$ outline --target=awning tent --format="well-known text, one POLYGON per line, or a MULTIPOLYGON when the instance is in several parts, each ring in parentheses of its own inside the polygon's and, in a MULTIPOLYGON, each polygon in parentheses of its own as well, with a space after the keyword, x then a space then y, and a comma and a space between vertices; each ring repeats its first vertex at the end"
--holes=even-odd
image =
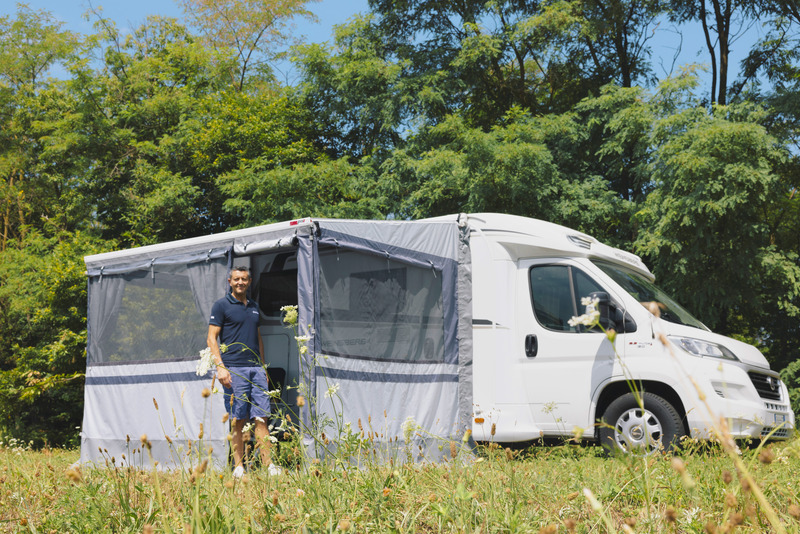
MULTIPOLYGON (((101 465, 110 460, 149 467, 181 468, 210 454, 218 467, 226 464, 228 424, 223 422, 222 394, 201 395, 202 389, 212 387, 211 375, 200 377, 195 372, 199 351, 204 348, 211 304, 226 293, 229 267, 244 261, 256 271, 281 271, 283 278, 262 277, 258 295, 270 295, 270 280, 296 280, 300 335, 309 335, 308 352, 281 348, 282 344, 267 344, 268 363, 273 351, 287 351, 285 357, 300 359, 287 365, 286 386, 298 387, 310 399, 300 410, 304 423, 328 422, 327 437, 334 438, 347 428, 370 435, 376 450, 399 459, 433 460, 450 451, 439 440, 460 442, 472 414, 470 264, 467 231, 455 216, 431 221, 300 220, 85 257, 89 282, 87 364, 81 461, 101 465), (152 457, 139 452, 141 435, 147 435, 152 457), (288 255, 293 263, 291 268, 283 266, 288 255)), ((264 336, 285 327, 265 316, 264 336)), ((296 409, 296 389, 292 395, 282 395, 296 409)), ((311 439, 308 451, 320 454, 311 439)))

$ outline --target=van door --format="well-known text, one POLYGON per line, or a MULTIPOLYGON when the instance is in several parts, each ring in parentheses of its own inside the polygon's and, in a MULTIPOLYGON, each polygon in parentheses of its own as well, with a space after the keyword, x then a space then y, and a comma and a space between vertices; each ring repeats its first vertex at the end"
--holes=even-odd
MULTIPOLYGON (((565 259, 550 260, 524 260, 519 263, 519 287, 528 289, 517 294, 517 325, 515 351, 527 391, 527 396, 534 420, 546 435, 573 435, 575 427, 583 429, 587 436, 593 435, 592 396, 598 386, 612 376, 616 361, 614 348, 602 329, 583 326, 570 326, 569 320, 586 312, 580 299, 596 291, 607 291, 577 261, 565 259)), ((625 346, 620 334, 616 342, 617 347, 625 346)))

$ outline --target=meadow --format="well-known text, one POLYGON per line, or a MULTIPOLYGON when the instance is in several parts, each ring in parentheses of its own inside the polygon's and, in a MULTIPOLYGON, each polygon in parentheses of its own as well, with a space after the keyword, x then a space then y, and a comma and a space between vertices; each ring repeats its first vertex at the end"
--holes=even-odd
POLYGON ((441 463, 399 465, 367 463, 356 469, 339 462, 290 462, 292 444, 282 444, 283 474, 271 477, 265 469, 254 468, 240 480, 201 463, 183 472, 163 472, 119 466, 124 462, 147 464, 147 445, 131 442, 133 458, 108 458, 105 466, 76 468, 79 451, 58 449, 35 450, 12 440, 0 444, 0 531, 42 533, 83 532, 188 533, 211 532, 633 532, 800 532, 800 438, 784 442, 741 444, 740 454, 732 454, 720 445, 685 440, 679 452, 640 457, 628 456, 605 457, 600 447, 575 443, 537 444, 516 451, 493 444, 479 446, 474 457, 457 456, 441 463))

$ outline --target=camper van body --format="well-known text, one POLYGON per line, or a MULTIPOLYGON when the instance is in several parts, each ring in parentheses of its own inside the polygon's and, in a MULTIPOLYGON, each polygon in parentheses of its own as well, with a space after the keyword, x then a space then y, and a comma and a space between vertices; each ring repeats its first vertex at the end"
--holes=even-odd
POLYGON ((787 389, 757 348, 711 332, 652 285, 653 276, 637 256, 605 245, 583 233, 543 221, 501 214, 462 214, 417 221, 360 221, 303 219, 86 257, 89 282, 87 364, 81 460, 99 463, 129 450, 129 436, 148 435, 152 457, 164 467, 182 465, 181 455, 199 445, 191 436, 198 427, 217 464, 225 463, 226 435, 221 394, 199 401, 212 379, 195 375, 197 352, 204 347, 209 307, 224 294, 229 266, 247 264, 253 274, 252 297, 259 302, 262 314, 260 329, 271 377, 281 384, 283 405, 307 419, 313 410, 352 428, 371 425, 371 435, 385 439, 388 455, 419 450, 415 460, 435 459, 442 449, 432 435, 459 442, 467 429, 477 441, 520 442, 559 436, 608 441, 624 449, 641 444, 650 450, 682 435, 708 439, 722 423, 735 438, 788 438, 795 425, 787 389), (583 314, 582 297, 604 296, 602 305, 617 333, 613 342, 603 329, 569 325, 569 318, 583 314), (282 306, 299 305, 297 331, 288 330, 282 319, 282 306), (298 385, 314 402, 297 405, 298 385), (660 301, 661 317, 652 314, 645 301, 660 301), (405 433, 411 420, 426 432, 405 433), (644 401, 644 410, 632 400, 639 395, 644 401))
POLYGON ((685 434, 694 438, 712 438, 722 419, 734 438, 788 438, 795 424, 786 387, 756 347, 713 333, 670 301, 661 317, 656 317, 640 299, 622 286, 631 283, 644 290, 654 278, 638 256, 607 246, 589 236, 564 227, 532 219, 498 214, 478 214, 469 216, 473 298, 474 379, 474 411, 473 434, 476 439, 515 442, 558 436, 598 439, 603 426, 612 425, 620 432, 661 432, 666 422, 650 418, 652 429, 625 426, 609 416, 610 405, 635 389, 662 398, 683 421, 685 434), (619 323, 613 344, 601 329, 571 328, 563 323, 564 315, 583 315, 579 300, 595 291, 607 292, 616 308, 626 315, 628 331, 619 323), (548 302, 536 306, 537 298, 555 303, 561 296, 576 304, 573 310, 546 315, 548 302))

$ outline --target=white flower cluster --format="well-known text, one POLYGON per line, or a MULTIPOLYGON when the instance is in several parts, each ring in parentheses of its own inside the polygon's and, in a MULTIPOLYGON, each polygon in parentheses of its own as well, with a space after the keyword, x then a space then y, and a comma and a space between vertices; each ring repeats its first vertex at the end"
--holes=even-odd
POLYGON ((420 426, 418 424, 415 420, 413 416, 408 416, 401 426, 402 431, 405 442, 409 442, 414 434, 420 426))
POLYGON ((325 395, 326 398, 330 398, 337 394, 340 386, 338 383, 330 386, 326 392, 325 395))
POLYGON ((298 342, 299 352, 300 355, 304 355, 308 353, 308 348, 307 344, 311 337, 310 335, 306 335, 302 336, 295 336, 296 341, 298 342))
POLYGON ((197 376, 205 376, 211 368, 215 367, 214 362, 213 355, 210 348, 208 347, 200 351, 200 359, 197 364, 196 371, 197 376))
POLYGON ((298 316, 298 306, 294 305, 287 305, 280 308, 283 313, 285 314, 283 320, 286 324, 293 326, 297 324, 298 316))
POLYGON ((581 303, 585 308, 585 313, 582 315, 574 317, 568 320, 568 324, 573 327, 580 325, 591 327, 597 325, 600 317, 600 313, 597 308, 599 301, 597 298, 584 297, 581 299, 581 303))

